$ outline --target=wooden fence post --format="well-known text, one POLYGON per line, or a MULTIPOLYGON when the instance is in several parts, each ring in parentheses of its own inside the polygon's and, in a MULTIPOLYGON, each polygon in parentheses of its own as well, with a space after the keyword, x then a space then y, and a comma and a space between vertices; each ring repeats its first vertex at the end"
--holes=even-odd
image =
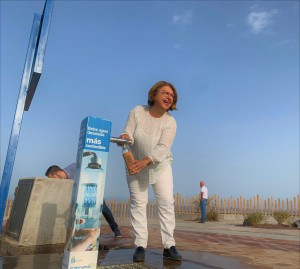
POLYGON ((236 209, 236 200, 234 200, 234 212, 235 216, 237 212, 236 209))
POLYGON ((274 206, 275 208, 274 204, 274 200, 272 196, 271 197, 271 215, 273 215, 274 211, 274 206))
POLYGON ((298 212, 297 210, 296 215, 298 215, 299 217, 300 213, 300 195, 297 195, 298 205, 298 212))
POLYGON ((185 202, 186 203, 185 206, 185 210, 184 211, 188 213, 189 213, 189 199, 190 198, 186 197, 185 202))
POLYGON ((223 213, 226 214, 227 213, 226 208, 226 198, 224 198, 223 201, 223 213))

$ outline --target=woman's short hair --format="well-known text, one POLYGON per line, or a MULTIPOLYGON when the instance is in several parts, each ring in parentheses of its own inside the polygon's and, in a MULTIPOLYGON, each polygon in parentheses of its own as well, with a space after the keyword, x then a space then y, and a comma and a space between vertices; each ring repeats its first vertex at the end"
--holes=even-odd
POLYGON ((174 95, 174 98, 171 106, 169 110, 177 110, 177 106, 176 106, 178 98, 177 92, 175 87, 170 83, 165 81, 160 81, 153 85, 152 88, 149 90, 148 95, 148 104, 149 106, 153 106, 154 104, 154 97, 158 91, 160 89, 165 86, 169 86, 173 91, 174 95))

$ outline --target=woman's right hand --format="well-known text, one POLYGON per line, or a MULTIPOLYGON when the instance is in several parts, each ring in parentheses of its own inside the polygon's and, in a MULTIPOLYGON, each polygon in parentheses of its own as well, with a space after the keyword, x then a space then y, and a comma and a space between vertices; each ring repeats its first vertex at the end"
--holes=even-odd
MULTIPOLYGON (((119 140, 120 139, 131 141, 131 139, 128 134, 123 134, 119 136, 119 140)), ((122 146, 122 144, 119 144, 117 143, 118 146, 122 146)))

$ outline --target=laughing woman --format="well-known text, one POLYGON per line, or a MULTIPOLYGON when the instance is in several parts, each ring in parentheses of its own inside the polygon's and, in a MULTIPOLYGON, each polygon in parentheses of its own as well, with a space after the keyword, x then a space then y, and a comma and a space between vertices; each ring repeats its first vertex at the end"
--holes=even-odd
POLYGON ((148 91, 148 106, 136 106, 129 114, 125 129, 119 138, 131 140, 132 144, 131 148, 135 159, 129 166, 129 172, 133 175, 128 175, 127 178, 130 196, 131 210, 131 218, 135 239, 134 243, 136 247, 133 257, 133 261, 138 262, 143 262, 145 258, 145 249, 147 246, 148 239, 147 218, 146 211, 148 200, 148 190, 149 184, 152 185, 158 206, 158 211, 163 247, 163 257, 173 260, 182 260, 181 256, 176 249, 174 237, 175 221, 173 190, 172 159, 171 147, 175 138, 176 130, 176 122, 169 112, 177 109, 176 106, 178 98, 176 89, 171 83, 164 81, 159 81, 148 91))

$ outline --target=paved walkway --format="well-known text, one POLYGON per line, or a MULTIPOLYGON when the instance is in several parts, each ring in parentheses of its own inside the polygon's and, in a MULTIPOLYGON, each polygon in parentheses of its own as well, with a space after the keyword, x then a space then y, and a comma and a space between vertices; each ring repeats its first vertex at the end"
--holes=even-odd
MULTIPOLYGON (((172 269, 176 268, 193 269, 212 268, 235 269, 248 269, 253 268, 266 269, 270 268, 275 269, 300 269, 300 230, 296 229, 290 230, 253 228, 240 226, 240 223, 216 222, 207 222, 204 224, 200 224, 195 221, 189 221, 177 220, 175 234, 176 244, 183 257, 183 262, 179 264, 171 263, 162 259, 162 249, 159 225, 157 221, 149 221, 149 242, 146 251, 146 264, 152 265, 155 268, 172 269)), ((103 250, 99 252, 98 267, 115 264, 132 263, 132 256, 134 249, 133 239, 130 221, 127 219, 118 221, 123 237, 119 239, 114 236, 106 222, 102 223, 100 242, 103 250)), ((61 268, 62 253, 58 254, 48 254, 30 255, 14 257, 6 257, 0 258, 0 269, 56 269, 61 268)))
MULTIPOLYGON (((230 257, 239 260, 253 268, 296 269, 300 268, 300 229, 269 229, 245 227, 238 222, 207 222, 204 224, 200 224, 195 221, 176 220, 176 224, 175 237, 178 250, 185 251, 194 251, 198 253, 208 253, 217 255, 223 257, 230 257)), ((107 225, 103 226, 102 244, 117 248, 120 247, 133 247, 133 241, 131 227, 128 220, 123 221, 118 221, 123 237, 122 239, 114 239, 107 225)), ((148 248, 162 248, 159 225, 157 221, 149 221, 149 239, 148 248)), ((226 268, 221 264, 213 264, 219 268, 226 268)))

